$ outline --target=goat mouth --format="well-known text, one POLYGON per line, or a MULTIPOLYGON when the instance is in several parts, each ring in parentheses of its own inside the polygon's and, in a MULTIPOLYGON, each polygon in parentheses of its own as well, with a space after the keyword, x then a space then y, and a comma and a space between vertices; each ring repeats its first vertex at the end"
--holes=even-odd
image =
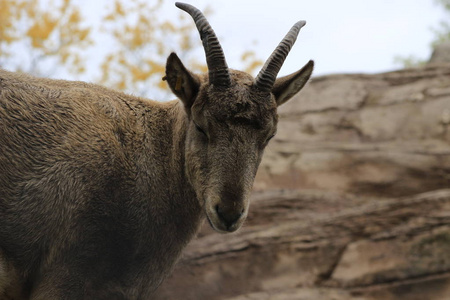
POLYGON ((208 213, 207 215, 206 213, 208 222, 210 224, 211 228, 220 233, 229 233, 234 231, 238 229, 237 228, 233 230, 230 231, 226 226, 220 223, 219 222, 219 226, 215 225, 218 222, 213 222, 210 217, 208 213))

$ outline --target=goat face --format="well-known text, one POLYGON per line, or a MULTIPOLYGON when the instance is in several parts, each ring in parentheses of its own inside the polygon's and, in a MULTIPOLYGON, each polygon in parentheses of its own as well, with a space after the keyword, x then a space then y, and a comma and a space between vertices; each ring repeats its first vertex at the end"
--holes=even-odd
POLYGON ((231 72, 232 86, 222 89, 216 89, 207 84, 199 90, 199 94, 192 106, 190 111, 191 115, 187 139, 186 160, 188 175, 194 185, 200 200, 204 202, 206 214, 213 228, 221 232, 237 230, 245 219, 248 209, 248 198, 263 151, 269 140, 275 134, 277 120, 275 99, 269 94, 261 94, 252 85, 254 80, 248 74, 237 72, 231 72))
POLYGON ((190 5, 177 3, 178 7, 191 14, 195 21, 204 45, 209 72, 209 76, 198 76, 188 71, 174 52, 169 56, 166 67, 166 79, 170 87, 183 103, 188 118, 185 155, 186 172, 199 200, 204 207, 208 219, 213 228, 220 232, 233 232, 241 226, 247 214, 249 203, 248 199, 256 172, 260 162, 264 148, 276 132, 277 120, 276 107, 288 100, 302 88, 309 78, 313 69, 312 60, 297 72, 282 78, 276 79, 277 74, 298 33, 304 22, 295 24, 268 60, 255 80, 251 75, 242 72, 228 69, 223 52, 214 32, 200 11, 190 5))

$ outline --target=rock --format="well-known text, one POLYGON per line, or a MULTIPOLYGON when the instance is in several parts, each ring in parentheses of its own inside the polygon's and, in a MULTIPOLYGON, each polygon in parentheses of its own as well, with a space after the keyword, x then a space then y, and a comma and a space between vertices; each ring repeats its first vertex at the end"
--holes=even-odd
POLYGON ((431 64, 450 63, 450 42, 445 42, 447 43, 442 43, 435 46, 431 57, 429 61, 429 64, 431 64))
POLYGON ((438 274, 450 270, 450 226, 444 226, 438 227, 404 240, 394 239, 368 240, 359 240, 348 245, 333 273, 331 279, 339 282, 343 286, 362 286, 377 283, 389 282, 395 280, 405 280, 409 278, 415 278, 419 277, 425 273, 431 273, 438 274), (357 260, 358 264, 354 264, 357 260))
POLYGON ((350 292, 340 289, 318 288, 295 288, 297 289, 277 290, 269 292, 265 292, 253 293, 231 298, 226 300, 313 300, 367 300, 368 298, 357 296, 353 296, 350 292))
POLYGON ((301 189, 317 189, 362 195, 383 196, 400 196, 411 195, 449 186, 450 165, 450 64, 374 75, 335 75, 315 78, 297 98, 280 107, 280 117, 278 134, 268 146, 256 179, 255 190, 263 190, 275 188, 301 189))
POLYGON ((262 193, 254 196, 251 217, 245 227, 236 234, 229 235, 209 234, 192 242, 171 277, 161 286, 155 299, 225 299, 248 294, 251 300, 260 295, 263 299, 301 299, 311 293, 323 296, 312 299, 333 299, 330 295, 343 295, 342 299, 351 294, 357 299, 409 299, 411 280, 420 285, 428 282, 436 287, 436 293, 430 292, 420 299, 445 299, 432 297, 437 295, 450 297, 450 255, 450 190, 440 190, 412 197, 384 199, 372 199, 318 192, 279 191, 266 195, 262 193), (279 291, 288 291, 299 296, 279 298, 279 291))
POLYGON ((281 107, 278 133, 267 149, 256 179, 249 216, 243 228, 235 234, 223 235, 215 233, 206 224, 197 238, 187 248, 171 276, 161 286, 153 299, 264 300, 316 299, 321 300, 435 300, 450 299, 450 63, 374 75, 337 75, 314 78, 307 88, 294 100, 281 107))

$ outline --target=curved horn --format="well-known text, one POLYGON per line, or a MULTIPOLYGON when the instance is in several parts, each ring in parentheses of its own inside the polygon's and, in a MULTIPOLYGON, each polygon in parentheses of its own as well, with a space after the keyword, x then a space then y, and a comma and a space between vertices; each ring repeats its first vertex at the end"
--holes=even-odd
POLYGON ((176 2, 175 5, 179 8, 190 14, 193 19, 200 34, 203 45, 205 51, 207 64, 209 72, 209 80, 211 84, 219 86, 229 86, 231 82, 229 71, 225 58, 225 56, 217 37, 214 31, 205 17, 202 12, 193 6, 185 3, 176 2))
POLYGON ((275 82, 277 75, 283 64, 291 48, 295 42, 297 38, 298 34, 300 30, 306 23, 305 21, 299 21, 293 26, 270 56, 259 73, 256 78, 256 85, 261 91, 269 92, 272 88, 275 82))

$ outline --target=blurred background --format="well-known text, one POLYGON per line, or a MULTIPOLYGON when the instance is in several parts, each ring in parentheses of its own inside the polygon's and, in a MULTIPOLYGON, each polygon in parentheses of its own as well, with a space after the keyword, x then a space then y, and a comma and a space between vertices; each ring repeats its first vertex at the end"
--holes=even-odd
MULTIPOLYGON (((278 132, 265 151, 255 182, 248 219, 242 229, 232 234, 220 235, 205 224, 196 238, 186 248, 172 275, 161 285, 153 299, 304 300, 442 300, 450 298, 450 0, 346 0, 286 1, 236 0, 218 1, 192 0, 192 4, 204 11, 220 39, 230 67, 256 74, 265 60, 294 23, 301 19, 308 20, 279 75, 286 75, 299 69, 310 59, 315 59, 316 67, 313 78, 297 96, 279 108, 278 132)), ((173 1, 129 0, 30 0, 26 1, 0 0, 0 67, 49 77, 90 81, 135 94, 159 100, 173 99, 162 79, 166 57, 175 50, 188 68, 196 72, 206 71, 201 41, 190 17, 176 8, 173 1)))
MULTIPOLYGON (((0 0, 0 67, 10 70, 18 70, 42 76, 96 82, 136 94, 159 99, 170 99, 165 83, 161 81, 166 57, 174 50, 182 57, 186 65, 195 71, 205 71, 204 56, 199 37, 190 18, 174 6, 175 1, 161 0, 96 0, 0 0)), ((244 70, 255 74, 291 26, 299 20, 307 20, 307 25, 302 31, 280 74, 284 75, 294 72, 310 58, 316 61, 315 75, 338 73, 375 73, 417 64, 431 56, 431 44, 448 39, 450 13, 447 0, 403 0, 363 1, 355 0, 333 1, 328 0, 306 1, 279 0, 262 2, 255 0, 240 1, 236 0, 218 1, 194 0, 189 2, 204 11, 221 40, 230 67, 244 70)))

